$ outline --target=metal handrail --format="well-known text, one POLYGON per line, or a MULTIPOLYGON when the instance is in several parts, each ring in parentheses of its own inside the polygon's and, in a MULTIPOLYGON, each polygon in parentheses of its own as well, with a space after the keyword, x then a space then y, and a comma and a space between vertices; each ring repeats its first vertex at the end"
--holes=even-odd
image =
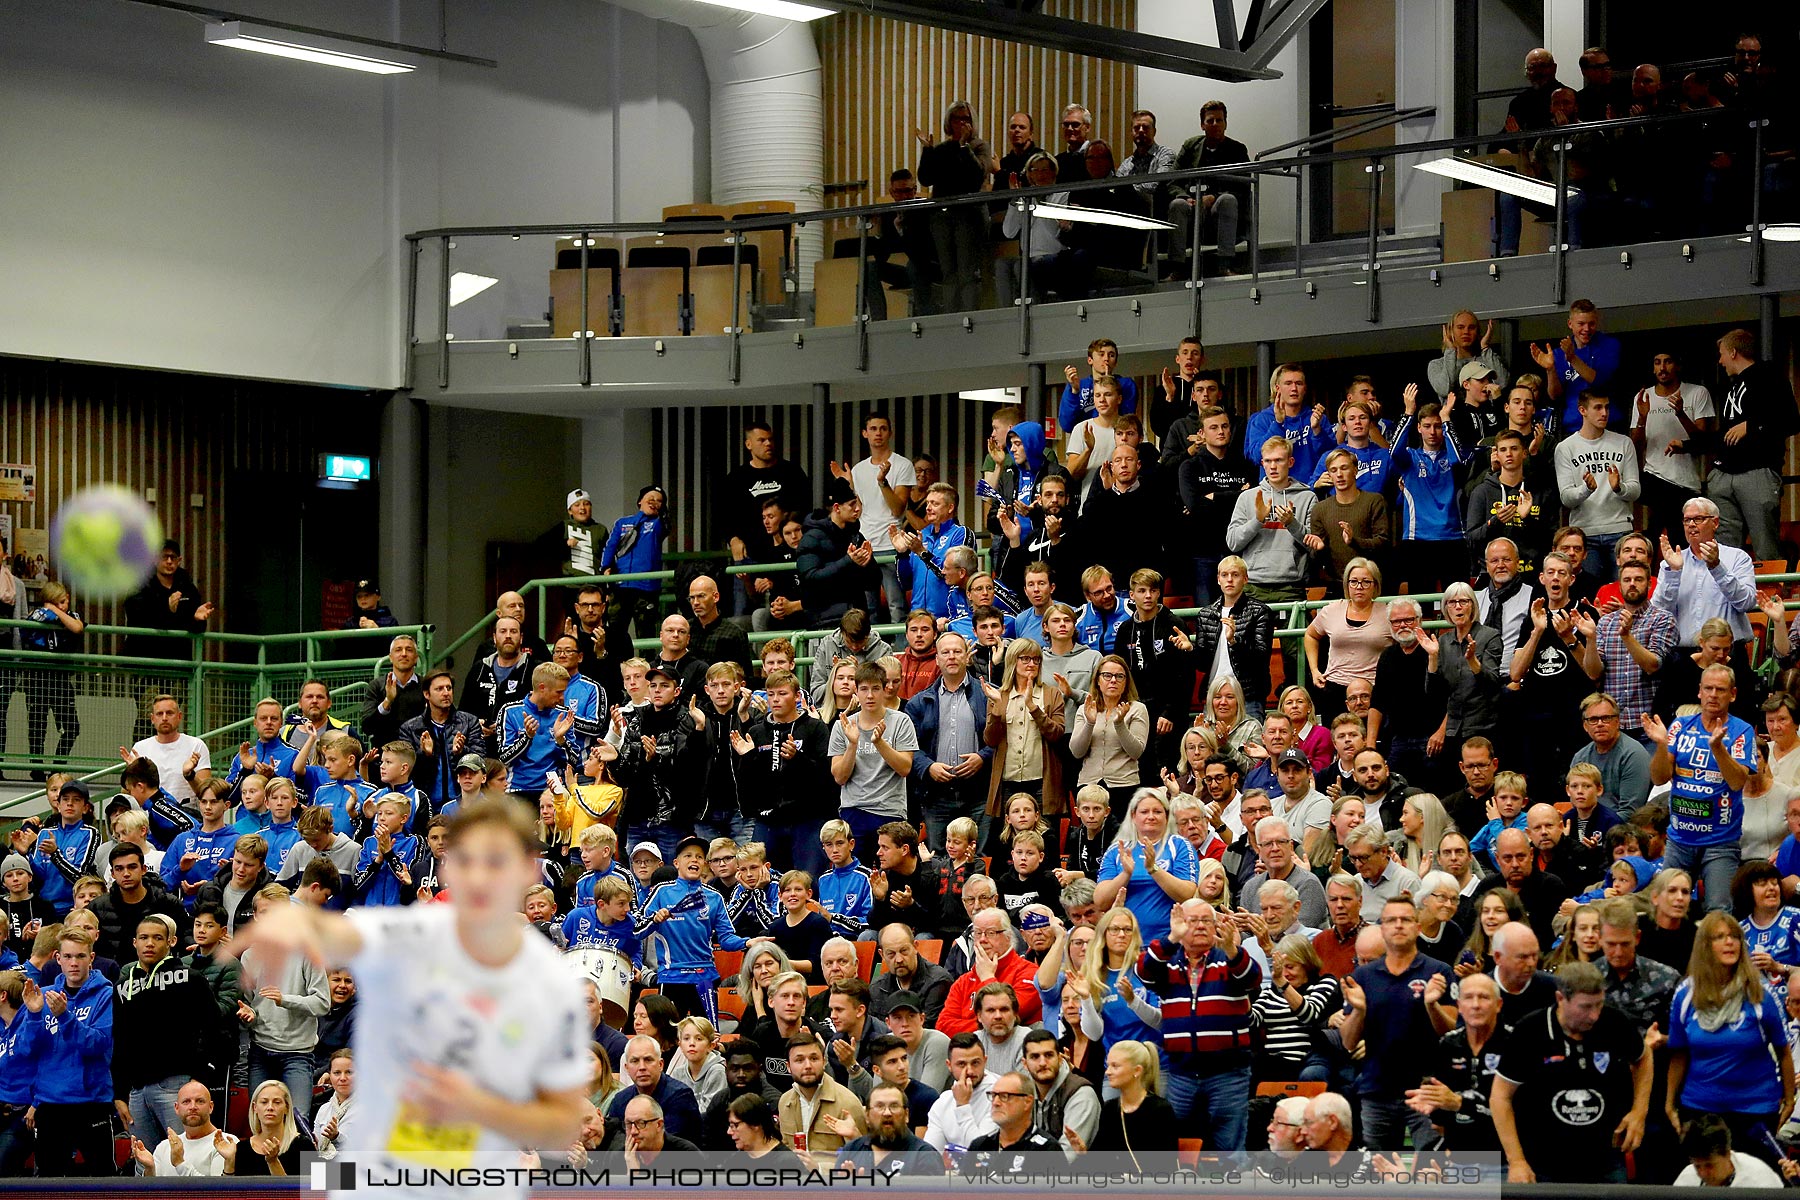
POLYGON ((1253 156, 1251 161, 1259 161, 1282 151, 1329 144, 1420 117, 1436 115, 1436 105, 1427 105, 1401 110, 1391 110, 1340 129, 1327 130, 1269 148, 1253 156))

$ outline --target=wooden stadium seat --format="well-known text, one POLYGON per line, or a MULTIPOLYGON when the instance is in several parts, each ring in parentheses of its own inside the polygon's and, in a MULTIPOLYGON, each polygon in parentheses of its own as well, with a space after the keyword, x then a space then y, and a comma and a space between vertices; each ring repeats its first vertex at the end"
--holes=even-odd
POLYGON ((736 977, 741 970, 744 957, 744 951, 729 951, 721 949, 714 951, 715 966, 722 978, 728 979, 736 977))
MULTIPOLYGON (((761 264, 757 292, 760 302, 766 304, 782 304, 786 299, 783 273, 794 260, 792 246, 793 226, 785 225, 780 227, 745 230, 742 234, 747 244, 757 246, 761 264)), ((790 201, 761 200, 738 203, 726 206, 726 213, 732 217, 769 215, 796 212, 796 206, 790 201)))
MULTIPOLYGON (((616 239, 591 238, 587 250, 589 298, 588 302, 589 328, 596 336, 610 336, 614 331, 614 315, 620 290, 621 246, 616 239)), ((552 336, 559 338, 574 337, 580 324, 581 264, 582 250, 573 238, 556 241, 556 265, 549 275, 551 302, 552 336)))
MULTIPOLYGON (((733 325, 732 268, 728 261, 723 265, 697 265, 690 270, 690 291, 692 299, 693 321, 692 332, 696 335, 726 335, 733 325)), ((737 327, 748 330, 751 324, 752 283, 755 268, 747 262, 739 266, 736 308, 737 327)))
POLYGON ((939 939, 921 939, 915 941, 915 947, 919 956, 933 963, 940 963, 943 946, 943 941, 939 939))
POLYGON ((859 977, 865 982, 872 982, 874 966, 877 955, 877 943, 873 941, 858 941, 853 943, 856 952, 859 977))
POLYGON ((680 336, 685 332, 684 313, 687 306, 687 280, 691 251, 687 245, 669 244, 670 239, 641 239, 628 244, 621 284, 624 336, 680 336))
POLYGON ((815 327, 854 325, 857 281, 859 266, 853 254, 850 258, 836 258, 822 260, 814 264, 815 327))
POLYGON ((681 205, 665 206, 662 210, 662 220, 673 221, 695 219, 723 219, 731 215, 724 206, 694 203, 681 205))
POLYGON ((1292 1097, 1311 1097, 1323 1093, 1326 1089, 1326 1083, 1322 1081, 1268 1081, 1257 1084, 1255 1095, 1274 1097, 1278 1099, 1292 1097))

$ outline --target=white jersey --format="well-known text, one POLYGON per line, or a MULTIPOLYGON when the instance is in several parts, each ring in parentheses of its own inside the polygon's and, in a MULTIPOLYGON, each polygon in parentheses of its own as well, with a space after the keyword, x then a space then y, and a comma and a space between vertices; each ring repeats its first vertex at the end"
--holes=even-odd
MULTIPOLYGON (((584 1087, 589 1081, 591 1031, 580 986, 549 941, 526 932, 519 951, 507 966, 492 969, 472 961, 455 934, 453 904, 432 904, 401 908, 361 907, 348 914, 364 941, 363 951, 346 966, 355 974, 361 996, 353 1042, 358 1075, 355 1103, 340 1132, 338 1161, 385 1171, 514 1165, 521 1147, 497 1133, 471 1125, 433 1126, 418 1120, 403 1098, 417 1061, 468 1074, 486 1090, 515 1103, 528 1103, 544 1092, 584 1087)), ((382 1190, 395 1198, 448 1195, 440 1188, 382 1190)), ((526 1187, 482 1187, 483 1197, 525 1197, 526 1187)))
POLYGON ((200 757, 195 772, 212 769, 209 751, 204 742, 194 736, 184 733, 178 735, 174 742, 160 743, 153 735, 134 743, 132 749, 137 755, 150 759, 158 768, 160 786, 178 801, 191 802, 195 800, 195 792, 184 776, 183 771, 189 758, 197 751, 200 757))

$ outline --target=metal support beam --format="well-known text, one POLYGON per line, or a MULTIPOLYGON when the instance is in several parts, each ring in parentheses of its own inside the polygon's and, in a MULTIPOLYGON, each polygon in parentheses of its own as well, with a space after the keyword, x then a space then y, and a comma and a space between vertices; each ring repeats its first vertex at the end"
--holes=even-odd
POLYGON ((1780 304, 1780 296, 1776 293, 1764 293, 1759 296, 1759 322, 1758 353, 1760 361, 1778 362, 1776 345, 1780 304))
MULTIPOLYGON (((824 7, 887 18, 1174 72, 1232 82, 1279 78, 1281 74, 1265 66, 1280 46, 1274 44, 1261 62, 1252 62, 1250 56, 1236 48, 1212 47, 1179 40, 985 4, 972 4, 959 0, 819 0, 824 7)), ((1293 6, 1315 10, 1326 0, 1294 0, 1293 6)))
POLYGON ((1047 383, 1047 368, 1041 361, 1028 364, 1027 382, 1024 399, 1024 412, 1026 420, 1043 423, 1048 406, 1046 393, 1047 383))
POLYGON ((1224 49, 1234 51, 1242 49, 1237 28, 1233 0, 1213 0, 1215 18, 1218 34, 1218 45, 1224 49))
POLYGON ((1264 69, 1297 34, 1311 18, 1324 8, 1329 0, 1289 0, 1278 11, 1269 16, 1260 29, 1253 33, 1247 28, 1242 52, 1255 69, 1264 69))
POLYGON ((1269 341, 1258 341, 1256 345, 1255 383, 1256 391, 1253 396, 1240 398, 1240 404, 1244 410, 1240 418, 1262 407, 1269 396, 1276 359, 1276 344, 1269 341))
POLYGON ((824 507, 826 481, 829 477, 831 421, 830 383, 814 382, 812 390, 812 434, 809 458, 809 469, 813 483, 815 507, 824 507))
POLYGON ((438 386, 440 390, 447 389, 450 384, 449 345, 449 318, 451 274, 450 265, 450 252, 452 244, 449 236, 440 238, 440 268, 438 290, 438 386))

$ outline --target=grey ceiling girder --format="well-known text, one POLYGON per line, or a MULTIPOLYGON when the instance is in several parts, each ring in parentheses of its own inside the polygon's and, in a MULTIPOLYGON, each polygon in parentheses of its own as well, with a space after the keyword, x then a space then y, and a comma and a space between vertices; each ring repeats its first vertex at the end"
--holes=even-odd
POLYGON ((1246 28, 1242 50, 1247 60, 1257 68, 1265 68, 1309 20, 1325 7, 1329 0, 1287 0, 1263 20, 1260 28, 1246 28))

